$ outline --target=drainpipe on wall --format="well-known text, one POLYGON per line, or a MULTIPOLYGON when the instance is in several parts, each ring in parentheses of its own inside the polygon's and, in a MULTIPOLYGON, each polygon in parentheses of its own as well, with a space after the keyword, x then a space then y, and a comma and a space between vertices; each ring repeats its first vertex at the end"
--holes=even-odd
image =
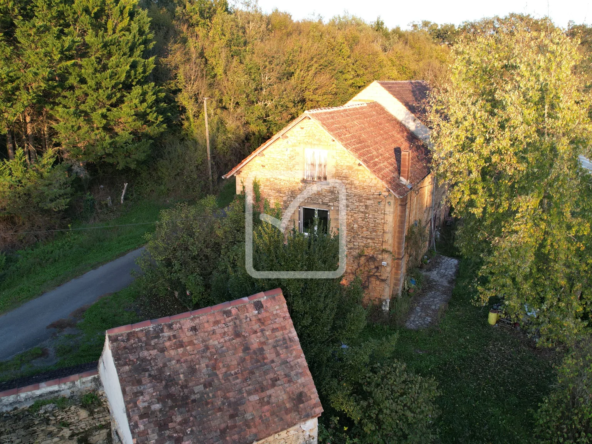
POLYGON ((405 197, 405 203, 400 203, 399 206, 400 211, 403 211, 403 218, 404 216, 402 233, 401 252, 400 250, 401 256, 395 259, 401 263, 401 267, 399 275, 399 287, 397 290, 397 296, 401 295, 403 283, 403 278, 405 274, 405 240, 407 229, 407 218, 409 206, 408 207, 409 197, 409 193, 405 197))

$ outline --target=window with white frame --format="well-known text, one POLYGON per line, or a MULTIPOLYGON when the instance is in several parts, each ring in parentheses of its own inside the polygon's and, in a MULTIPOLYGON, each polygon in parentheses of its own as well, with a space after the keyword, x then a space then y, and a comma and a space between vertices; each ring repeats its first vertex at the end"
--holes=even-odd
POLYGON ((305 149, 305 167, 304 176, 305 180, 318 181, 322 181, 327 180, 327 151, 320 149, 305 149))

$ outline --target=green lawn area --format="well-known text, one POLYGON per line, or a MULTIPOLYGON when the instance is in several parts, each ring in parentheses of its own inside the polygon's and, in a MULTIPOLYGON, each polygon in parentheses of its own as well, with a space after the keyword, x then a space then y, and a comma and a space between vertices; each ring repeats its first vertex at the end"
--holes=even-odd
POLYGON ((33 298, 65 282, 144 244, 146 233, 153 231, 160 211, 168 206, 162 203, 150 201, 140 201, 133 204, 119 216, 107 222, 96 224, 77 224, 72 226, 72 231, 57 234, 52 240, 38 244, 32 248, 18 251, 8 257, 5 267, 0 270, 0 313, 10 310, 33 298))
POLYGON ((366 332, 369 337, 379 337, 398 330, 397 359, 404 361, 411 369, 422 375, 433 376, 438 382, 442 394, 438 400, 442 413, 438 423, 441 443, 532 443, 533 412, 548 392, 555 377, 551 362, 556 357, 550 350, 538 350, 518 331, 502 326, 492 327, 487 322, 488 309, 474 306, 471 302, 473 295, 470 285, 474 279, 474 272, 467 261, 461 261, 457 283, 447 310, 438 326, 424 331, 416 331, 381 325, 371 325, 366 332))

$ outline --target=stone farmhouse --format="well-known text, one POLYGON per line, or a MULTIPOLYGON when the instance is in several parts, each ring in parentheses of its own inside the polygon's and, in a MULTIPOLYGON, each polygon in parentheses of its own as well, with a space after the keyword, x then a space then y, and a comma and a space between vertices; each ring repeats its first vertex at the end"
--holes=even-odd
POLYGON ((107 331, 104 349, 99 365, 99 375, 109 406, 114 441, 126 444, 159 443, 312 444, 317 442, 317 418, 322 414, 322 407, 281 290, 276 289, 212 307, 151 321, 120 327, 107 331))
POLYGON ((435 181, 430 170, 429 131, 426 120, 426 104, 429 92, 427 83, 420 81, 378 81, 372 83, 343 106, 306 111, 251 154, 223 177, 237 176, 237 192, 252 192, 254 180, 258 182, 261 196, 284 213, 307 188, 326 181, 340 181, 346 188, 346 204, 341 206, 336 188, 325 188, 300 202, 296 211, 291 213, 289 227, 305 232, 312 230, 338 230, 340 213, 345 211, 346 245, 347 259, 344 277, 346 281, 357 274, 363 278, 367 301, 381 302, 386 309, 391 298, 401 293, 410 250, 406 246, 406 237, 412 226, 425 235, 420 242, 423 254, 436 225, 434 203, 435 181))

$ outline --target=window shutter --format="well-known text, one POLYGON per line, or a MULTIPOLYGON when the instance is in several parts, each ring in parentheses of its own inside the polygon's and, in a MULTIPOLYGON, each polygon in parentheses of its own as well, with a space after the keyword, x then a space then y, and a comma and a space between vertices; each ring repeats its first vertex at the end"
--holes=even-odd
POLYGON ((306 180, 327 180, 327 150, 311 149, 305 149, 305 167, 304 176, 306 180))

